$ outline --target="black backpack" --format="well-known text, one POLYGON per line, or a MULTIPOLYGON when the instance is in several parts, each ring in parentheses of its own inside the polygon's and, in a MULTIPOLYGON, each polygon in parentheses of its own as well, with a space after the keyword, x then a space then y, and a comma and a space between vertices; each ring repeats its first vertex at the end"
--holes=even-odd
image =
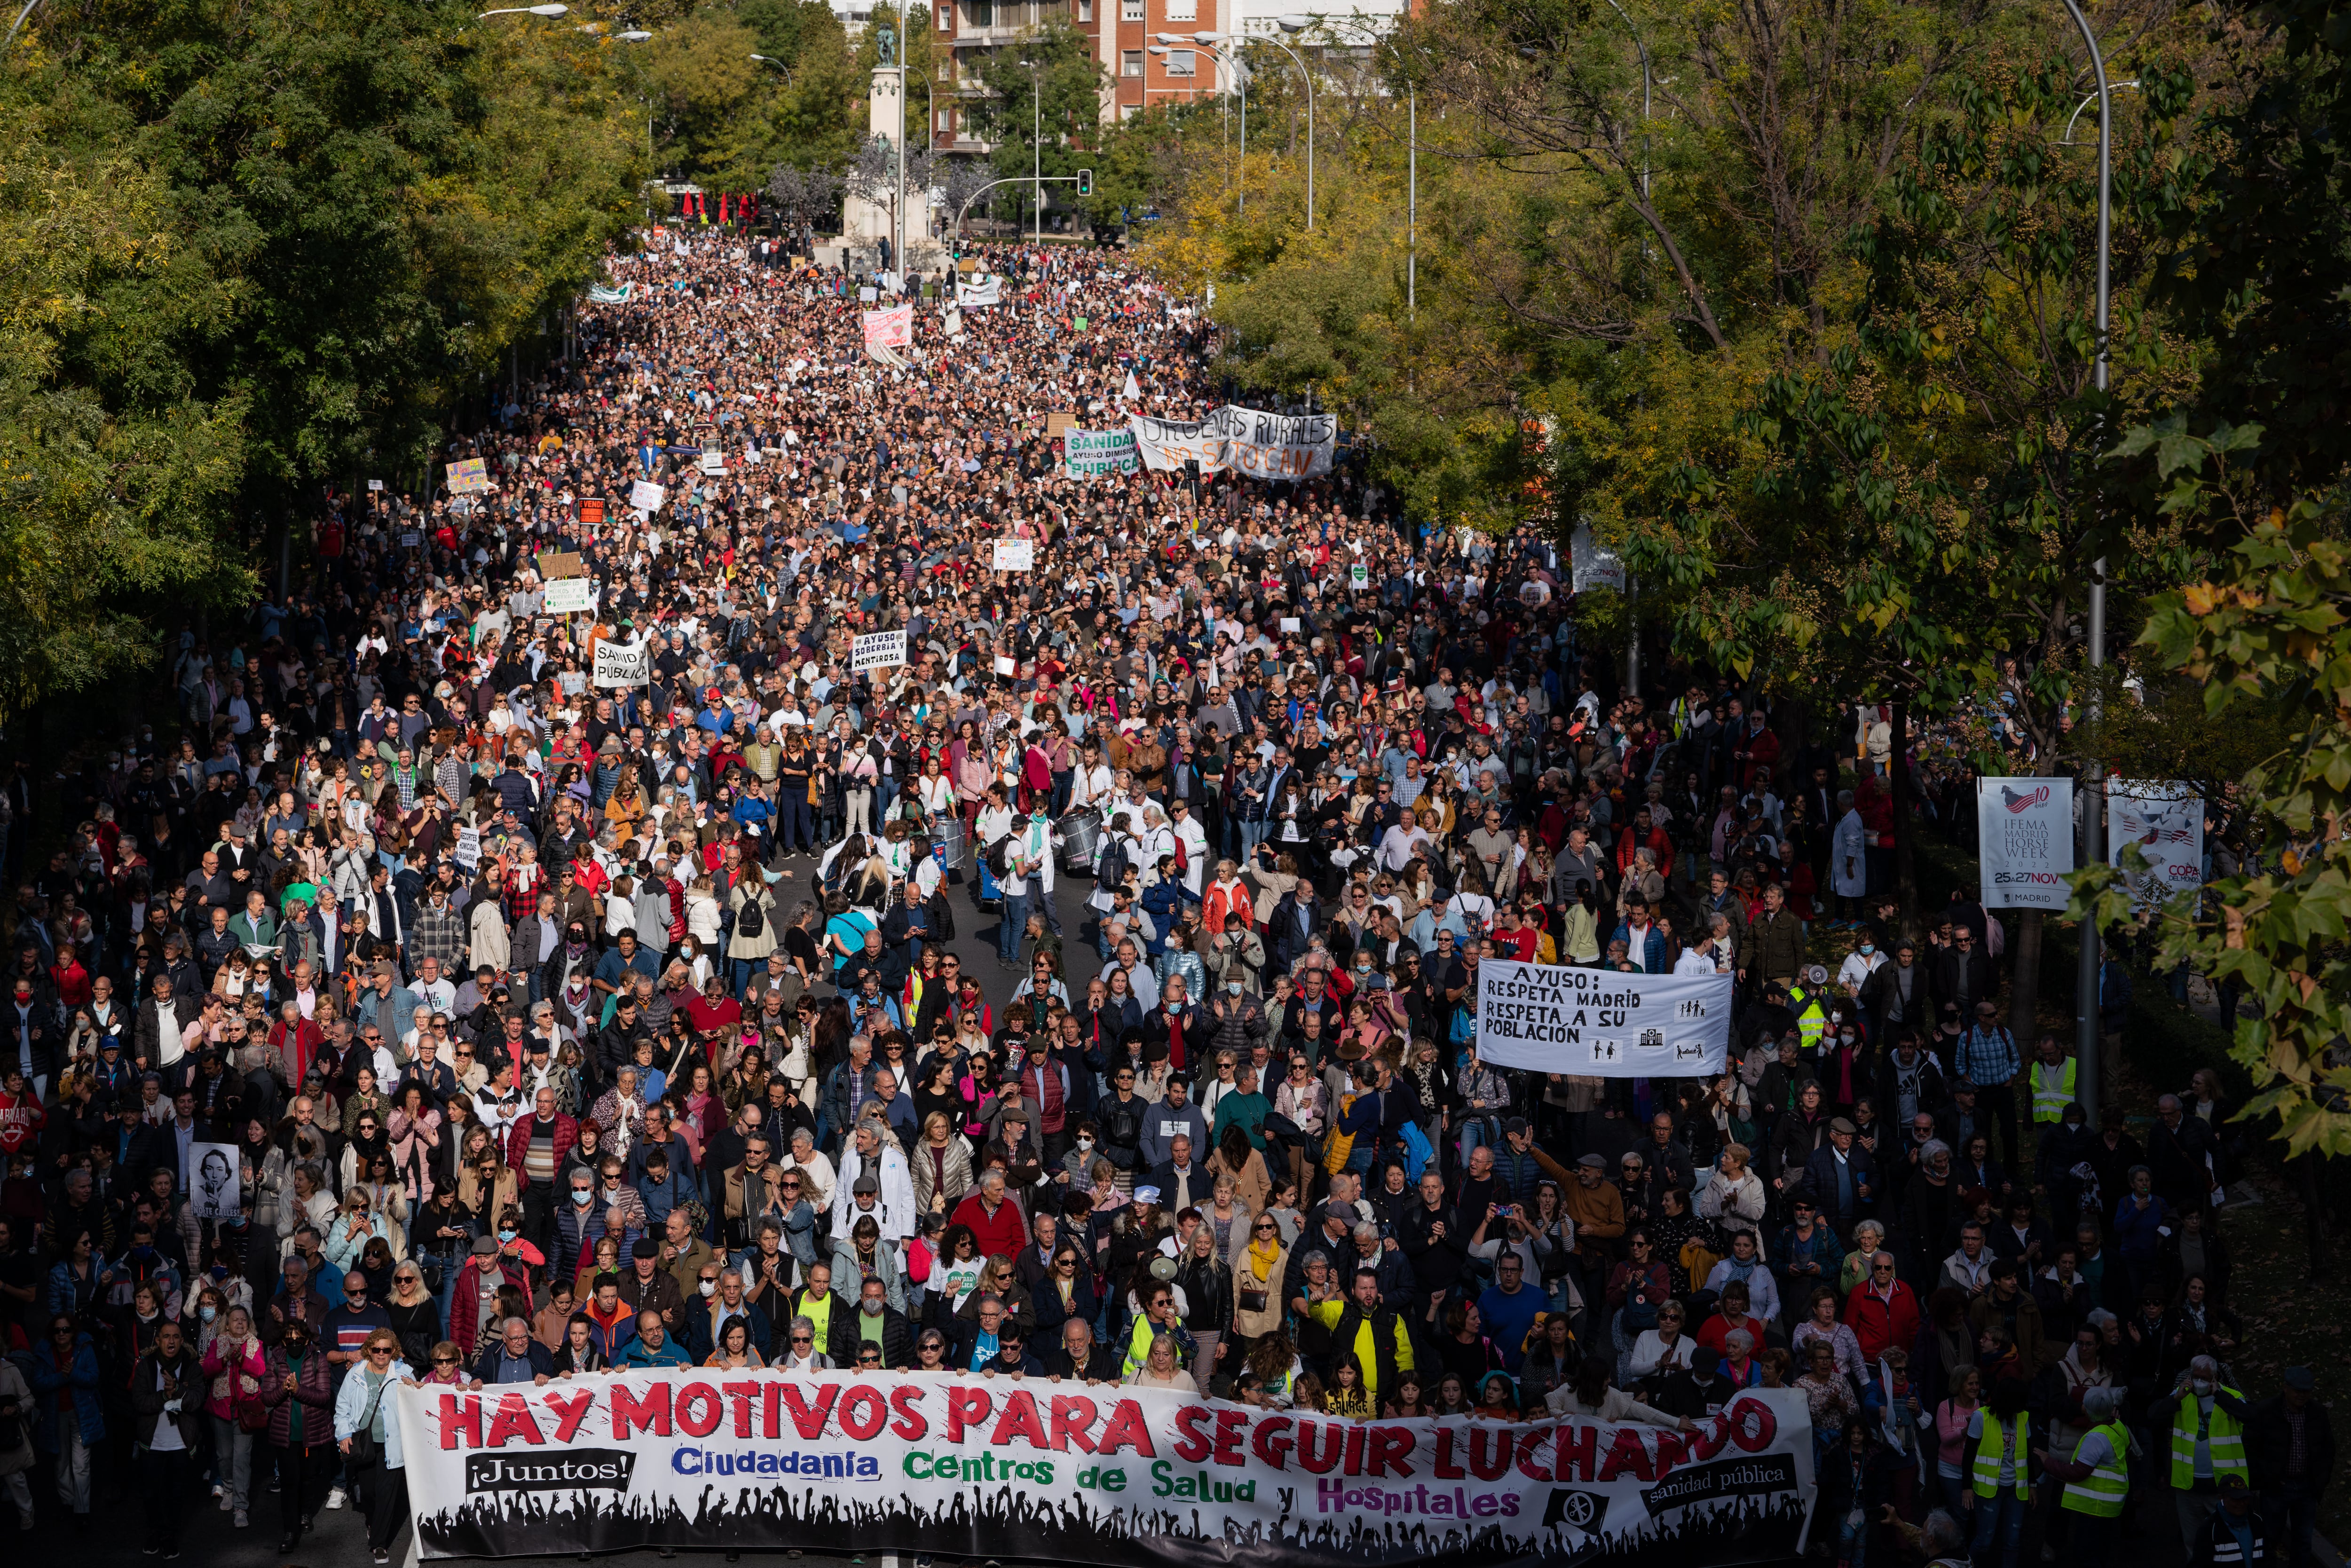
POLYGON ((745 938, 758 938, 765 933, 764 907, 757 897, 746 903, 737 918, 735 936, 745 938))

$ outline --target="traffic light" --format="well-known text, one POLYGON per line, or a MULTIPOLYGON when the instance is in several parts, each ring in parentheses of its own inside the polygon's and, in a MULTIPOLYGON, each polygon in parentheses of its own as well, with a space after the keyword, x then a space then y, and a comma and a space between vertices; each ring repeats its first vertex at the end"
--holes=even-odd
POLYGON ((1092 169, 1081 168, 1076 172, 1076 193, 1081 197, 1090 197, 1092 193, 1092 169))

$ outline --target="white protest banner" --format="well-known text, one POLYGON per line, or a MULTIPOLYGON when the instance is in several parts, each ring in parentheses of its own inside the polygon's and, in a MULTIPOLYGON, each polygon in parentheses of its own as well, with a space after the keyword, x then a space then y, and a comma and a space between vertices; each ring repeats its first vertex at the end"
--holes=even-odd
POLYGON ((956 305, 965 308, 992 307, 1000 304, 1000 277, 989 276, 980 282, 958 282, 956 291, 956 305))
POLYGON ((964 326, 960 309, 950 308, 943 313, 942 327, 944 336, 950 340, 959 340, 964 334, 964 326))
POLYGON ((659 511, 665 500, 666 491, 664 486, 644 480, 638 480, 632 484, 629 504, 634 509, 650 514, 659 511))
POLYGON ((1571 535, 1571 591, 1579 594, 1592 588, 1608 588, 1621 593, 1626 589, 1626 573, 1618 553, 1597 543, 1588 524, 1579 523, 1571 535))
POLYGON ((1732 1010, 1733 976, 1655 976, 1489 958, 1478 967, 1477 1052, 1490 1064, 1531 1071, 1607 1077, 1711 1077, 1724 1071, 1732 1010))
POLYGON ((1138 415, 1129 417, 1143 465, 1155 471, 1180 470, 1188 460, 1197 462, 1203 474, 1229 470, 1255 478, 1270 480, 1314 477, 1328 474, 1335 450, 1336 417, 1328 414, 1280 415, 1226 404, 1198 423, 1159 420, 1138 415))
POLYGON ((597 643, 594 657, 594 684, 600 686, 628 686, 647 684, 649 660, 643 644, 623 644, 609 638, 597 643))
POLYGON ((468 873, 475 872, 479 866, 482 852, 482 843, 479 829, 474 826, 461 825, 456 830, 453 858, 468 873))
POLYGON ((2130 874, 2127 879, 2135 909, 2163 905, 2180 892, 2201 886, 2204 808, 2195 787, 2186 782, 2115 779, 2107 785, 2108 856, 2111 864, 2122 866, 2124 846, 2137 842, 2149 864, 2148 871, 2130 874))
POLYGON ((852 647, 852 674, 903 666, 907 663, 907 632, 903 629, 894 631, 861 634, 855 637, 852 647))
POLYGON ((543 609, 549 614, 566 614, 586 612, 594 609, 596 598, 591 580, 584 577, 554 579, 546 583, 543 591, 543 609))
POLYGON ((912 340, 913 305, 903 305, 888 308, 862 312, 864 347, 869 350, 910 348, 912 340))
POLYGON ((1002 655, 995 655, 992 662, 993 673, 999 676, 1011 677, 1017 675, 1018 666, 1017 663, 1012 657, 1002 655))
POLYGON ((1071 428, 1064 433, 1065 475, 1073 477, 1088 477, 1109 474, 1125 475, 1136 472, 1140 465, 1135 435, 1132 430, 1092 431, 1071 428))
POLYGON ((241 1166, 238 1149, 235 1144, 211 1143, 191 1143, 188 1157, 194 1178, 188 1195, 189 1207, 196 1218, 210 1220, 235 1220, 243 1218, 241 1166))
POLYGON ((1812 1431, 1801 1390, 1740 1389, 1683 1430, 1543 1416, 1524 1424, 1430 1418, 1353 1421, 1242 1406, 1170 1390, 967 1375, 676 1368, 483 1388, 395 1384, 390 1411, 399 1422, 416 1551, 424 1559, 672 1550, 991 1555, 1011 1562, 1186 1568, 1307 1568, 1610 1562, 1634 1568, 1718 1568, 1799 1558, 1815 1497, 1812 1431))
POLYGON ((993 547, 992 569, 999 571, 1023 571, 1034 570, 1034 542, 1027 539, 996 540, 993 547))
POLYGON ((2071 889, 2064 879, 2074 870, 2074 828, 2072 779, 2064 778, 1982 778, 1978 782, 1980 901, 1986 908, 2010 907, 2063 912, 2068 905, 2071 889))

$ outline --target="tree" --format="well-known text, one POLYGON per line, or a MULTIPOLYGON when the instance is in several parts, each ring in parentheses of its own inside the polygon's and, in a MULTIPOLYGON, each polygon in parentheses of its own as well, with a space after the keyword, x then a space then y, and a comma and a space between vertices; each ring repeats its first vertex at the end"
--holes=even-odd
MULTIPOLYGON (((1013 44, 983 55, 977 73, 988 96, 966 102, 973 134, 995 145, 990 160, 998 178, 1013 179, 1037 172, 1048 177, 1071 177, 1101 140, 1101 97, 1107 81, 1102 68, 1092 57, 1088 39, 1063 17, 1057 16, 1013 44)), ((999 215, 1027 214, 1033 206, 1032 192, 1008 184, 991 198, 999 215)), ((1047 203, 1069 205, 1075 200, 1072 187, 1047 187, 1047 203)))
POLYGON ((2200 685, 2210 716, 2283 710, 2283 744, 2242 777, 2232 802, 2249 853, 2245 869, 2158 911, 2133 911, 2121 874, 2103 864, 2076 874, 2074 911, 2115 932, 2152 932, 2163 967, 2181 966, 2243 988, 2250 1008, 2238 1018, 2231 1051, 2259 1091, 2240 1113, 2257 1122, 2274 1115, 2292 1153, 2351 1154, 2351 546, 2345 543, 2344 497, 2338 490, 2270 507, 2264 495, 2291 460, 2263 459, 2264 432, 2258 426, 2221 427, 2198 437, 2178 419, 2133 430, 2117 456, 2147 457, 2169 488, 2163 506, 2243 533, 2210 576, 2157 598, 2140 641, 2168 669, 2200 685))

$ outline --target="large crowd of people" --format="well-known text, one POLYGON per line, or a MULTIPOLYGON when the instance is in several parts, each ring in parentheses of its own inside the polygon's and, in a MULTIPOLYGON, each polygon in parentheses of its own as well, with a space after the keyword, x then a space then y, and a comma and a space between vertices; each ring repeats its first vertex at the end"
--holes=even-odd
MULTIPOLYGON (((1208 324, 1108 252, 990 251, 1003 304, 949 316, 928 302, 897 365, 867 354, 856 287, 726 234, 653 235, 584 315, 580 350, 450 444, 492 487, 342 496, 320 517, 306 585, 236 629, 182 634, 164 706, 75 781, 16 894, 0 1109, 0 1472, 27 1530, 46 1512, 85 1530, 105 1488, 141 1500, 150 1550, 174 1556, 205 1488, 238 1529, 271 1493, 287 1551, 321 1511, 363 1501, 378 1563, 404 1522, 391 1380, 492 1385, 682 1365, 1114 1380, 1346 1417, 1693 1421, 1750 1386, 1802 1389, 1815 1427, 1820 1552, 1854 1566, 1923 1524, 1928 1551, 2013 1568, 2024 1534, 2103 1562, 2132 1497, 2171 1496, 2183 1548, 2199 1562, 2307 1561, 2334 1439, 2306 1370, 2270 1394, 2239 1388, 2218 1082, 2179 1085, 2142 1139, 2116 1115, 2087 1130, 2066 1041, 2014 1039, 2004 1023, 2000 918, 1961 897, 1906 925, 1893 891, 1896 756, 1881 711, 1849 708, 1830 734, 1703 670, 1632 692, 1580 641, 1566 564, 1549 542, 1408 522, 1348 452, 1304 480, 1065 471, 1059 428, 1198 417, 1221 402, 1208 324), (1602 1079, 1496 1068, 1475 1051, 1479 966, 1498 958, 1733 977, 1739 1004, 1725 1071, 1694 1080, 1602 1079), (904 630, 906 663, 860 668, 859 636, 904 630), (1029 542, 1031 569, 996 570, 998 541, 1029 542)), ((0 800, 22 847, 30 797, 0 800)))

